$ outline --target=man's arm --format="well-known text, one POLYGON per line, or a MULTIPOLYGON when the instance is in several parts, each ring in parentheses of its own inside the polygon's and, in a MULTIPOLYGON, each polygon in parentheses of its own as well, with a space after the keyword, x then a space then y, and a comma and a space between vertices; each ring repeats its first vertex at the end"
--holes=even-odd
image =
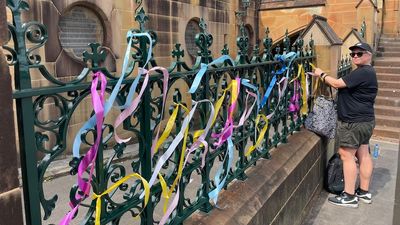
POLYGON ((337 89, 346 87, 346 83, 344 82, 342 78, 337 79, 333 77, 329 76, 326 73, 322 78, 323 82, 331 86, 332 87, 337 89))
POLYGON ((313 73, 308 73, 310 74, 317 77, 320 77, 324 83, 325 83, 332 87, 337 89, 346 87, 346 83, 344 82, 342 78, 338 79, 335 78, 327 75, 324 71, 317 67, 313 73))

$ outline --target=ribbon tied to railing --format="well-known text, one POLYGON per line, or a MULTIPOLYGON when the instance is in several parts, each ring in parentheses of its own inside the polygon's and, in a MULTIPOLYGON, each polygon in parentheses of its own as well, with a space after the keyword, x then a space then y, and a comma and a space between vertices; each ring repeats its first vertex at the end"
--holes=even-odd
MULTIPOLYGON (((117 83, 114 87, 108 100, 104 103, 104 98, 107 81, 105 75, 100 72, 96 72, 92 81, 91 89, 92 103, 95 113, 82 127, 78 132, 75 137, 73 145, 73 157, 80 159, 79 151, 81 143, 81 135, 86 131, 92 129, 96 124, 96 138, 95 142, 79 163, 78 167, 77 180, 79 190, 78 190, 74 201, 69 203, 72 209, 60 222, 61 225, 68 225, 71 221, 76 213, 81 202, 88 197, 91 187, 91 183, 95 164, 95 160, 98 152, 98 148, 101 143, 102 137, 102 130, 103 120, 111 109, 114 103, 123 81, 126 75, 126 72, 128 68, 132 41, 134 37, 147 37, 149 41, 149 53, 144 66, 151 60, 152 42, 151 36, 147 33, 134 33, 130 30, 127 34, 127 38, 129 39, 123 63, 122 71, 117 83), (101 91, 98 95, 97 88, 99 76, 101 80, 101 91), (83 176, 85 172, 89 167, 89 178, 84 180, 83 176)), ((139 79, 140 79, 140 75, 138 75, 130 88, 135 90, 139 79)), ((130 100, 133 94, 128 94, 128 100, 130 100)), ((129 108, 130 103, 126 103, 126 107, 129 108)))
POLYGON ((96 72, 93 77, 91 88, 92 102, 95 114, 96 129, 95 142, 90 148, 86 155, 81 159, 78 169, 78 187, 82 192, 81 194, 78 190, 74 200, 77 204, 71 202, 70 205, 72 209, 65 217, 61 220, 60 225, 68 225, 71 221, 77 211, 81 201, 88 197, 90 192, 91 186, 90 182, 91 182, 94 170, 94 163, 97 155, 98 149, 102 139, 102 128, 104 117, 104 97, 107 81, 105 75, 101 72, 96 72), (87 180, 83 178, 83 176, 87 168, 89 168, 89 176, 87 180), (97 87, 100 78, 100 95, 97 91, 97 87))
MULTIPOLYGON (((275 59, 282 65, 279 70, 273 72, 273 76, 261 100, 259 89, 248 80, 235 77, 214 104, 208 100, 194 101, 190 110, 182 104, 177 103, 170 116, 160 137, 159 135, 165 107, 169 76, 168 71, 161 67, 155 67, 149 70, 139 67, 139 73, 134 80, 131 86, 124 105, 119 107, 122 111, 114 122, 114 129, 121 125, 124 121, 136 111, 148 84, 150 73, 156 71, 162 71, 164 80, 163 87, 162 108, 157 132, 151 146, 151 156, 157 153, 159 148, 165 143, 172 131, 180 110, 184 111, 186 115, 179 131, 167 148, 159 158, 153 169, 153 173, 148 182, 138 174, 134 173, 123 178, 102 193, 95 193, 96 207, 95 225, 100 224, 101 198, 131 178, 136 178, 142 181, 144 189, 139 198, 144 200, 144 208, 149 200, 151 188, 158 177, 162 190, 162 195, 165 199, 164 210, 165 214, 160 221, 160 225, 164 224, 177 206, 179 197, 179 188, 178 184, 181 180, 182 174, 191 154, 199 148, 204 147, 201 167, 205 165, 206 157, 208 150, 208 143, 206 139, 217 118, 228 91, 230 91, 230 100, 223 129, 218 133, 212 133, 211 137, 215 139, 214 145, 216 149, 227 143, 226 154, 215 175, 215 188, 207 194, 217 207, 218 196, 225 184, 232 166, 234 151, 234 143, 232 138, 234 129, 243 126, 251 115, 255 114, 255 136, 257 136, 255 143, 244 153, 247 157, 262 144, 268 127, 269 119, 274 115, 287 88, 290 69, 298 54, 292 52, 279 56, 275 59), (195 131, 193 135, 193 143, 190 147, 186 146, 191 121, 200 102, 210 104, 210 111, 207 124, 204 129, 195 131), (172 184, 169 188, 161 172, 162 167, 176 150, 180 142, 182 146, 177 164, 177 174, 172 184), (275 85, 278 85, 278 102, 275 109, 268 115, 262 115, 261 110, 266 104, 275 85), (234 114, 241 90, 246 91, 245 106, 237 124, 234 123, 234 114), (133 98, 141 78, 143 78, 142 86, 137 96, 133 98), (176 188, 176 195, 168 207, 168 202, 176 188), (285 73, 287 74, 278 81, 278 77, 285 73), (257 105, 255 113, 253 107, 257 105), (254 99, 251 105, 250 98, 254 99), (260 123, 265 124, 262 128, 260 123), (241 89, 241 85, 246 88, 241 89)), ((99 144, 101 145, 103 120, 111 108, 119 91, 128 68, 132 37, 147 37, 150 42, 150 50, 144 68, 151 58, 151 38, 149 34, 128 32, 129 41, 124 60, 121 75, 108 100, 104 101, 105 90, 107 81, 104 75, 100 72, 95 73, 91 87, 92 99, 95 115, 90 118, 79 131, 74 140, 73 155, 79 158, 80 137, 83 132, 96 126, 96 141, 80 162, 78 172, 78 188, 84 194, 75 196, 78 203, 83 200, 89 195, 91 184, 90 186, 99 144), (83 179, 84 172, 89 168, 89 180, 83 179), (100 79, 100 94, 96 91, 100 79)), ((301 110, 301 114, 307 113, 307 82, 303 66, 299 64, 297 77, 292 80, 294 87, 294 93, 290 101, 288 111, 293 112, 301 110), (303 91, 302 100, 303 104, 300 110, 299 103, 300 97, 299 88, 303 91)), ((201 64, 201 68, 196 75, 188 92, 193 94, 198 88, 204 75, 209 67, 230 61, 232 65, 236 65, 229 56, 224 55, 208 64, 201 64)), ((71 204, 72 209, 59 224, 65 225, 69 224, 76 212, 79 204, 71 204)), ((115 138, 118 143, 127 143, 131 138, 121 139, 115 131, 115 138)))

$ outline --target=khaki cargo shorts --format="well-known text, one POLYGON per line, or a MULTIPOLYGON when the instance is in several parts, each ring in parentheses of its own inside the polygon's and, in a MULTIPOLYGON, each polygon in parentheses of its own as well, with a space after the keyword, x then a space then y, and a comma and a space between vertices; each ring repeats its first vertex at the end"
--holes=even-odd
POLYGON ((346 147, 358 149, 360 145, 369 144, 369 141, 372 135, 374 127, 375 127, 375 121, 365 122, 357 122, 351 123, 345 122, 338 120, 337 128, 337 132, 338 142, 340 147, 346 147))

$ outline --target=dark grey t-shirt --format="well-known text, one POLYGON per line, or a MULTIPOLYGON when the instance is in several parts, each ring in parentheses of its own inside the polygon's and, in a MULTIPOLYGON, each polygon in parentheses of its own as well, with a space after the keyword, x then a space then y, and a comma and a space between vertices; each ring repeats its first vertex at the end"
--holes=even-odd
POLYGON ((347 87, 339 89, 338 94, 337 108, 338 114, 339 119, 345 122, 367 122, 375 120, 374 109, 374 104, 378 89, 378 85, 377 80, 376 73, 373 67, 369 65, 365 65, 359 67, 347 75, 342 78, 347 87))

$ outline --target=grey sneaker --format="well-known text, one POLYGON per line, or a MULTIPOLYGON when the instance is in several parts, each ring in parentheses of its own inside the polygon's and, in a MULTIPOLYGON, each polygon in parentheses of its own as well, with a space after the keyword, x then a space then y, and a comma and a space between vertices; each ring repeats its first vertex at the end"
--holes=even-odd
POLYGON ((358 207, 358 200, 356 196, 354 195, 350 195, 345 192, 340 193, 342 194, 333 197, 329 197, 327 201, 335 205, 343 206, 347 207, 356 208, 358 207))
POLYGON ((359 188, 358 188, 355 193, 358 198, 359 199, 363 201, 364 203, 371 204, 372 202, 372 195, 371 193, 367 191, 367 192, 362 190, 359 188))

